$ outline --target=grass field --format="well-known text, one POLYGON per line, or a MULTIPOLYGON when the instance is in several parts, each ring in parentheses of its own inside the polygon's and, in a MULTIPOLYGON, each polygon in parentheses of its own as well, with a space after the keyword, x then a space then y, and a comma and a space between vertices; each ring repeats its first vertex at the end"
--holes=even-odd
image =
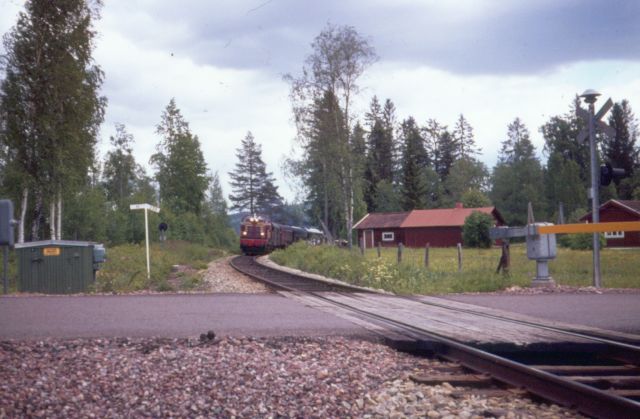
POLYGON ((107 261, 97 275, 95 286, 95 290, 99 292, 128 292, 141 290, 172 291, 193 289, 199 285, 200 281, 199 275, 178 273, 178 281, 169 281, 173 265, 187 265, 195 270, 206 269, 208 262, 225 255, 224 251, 203 246, 180 241, 168 241, 162 244, 154 243, 150 246, 151 279, 147 281, 146 270, 146 255, 144 245, 131 244, 118 246, 107 249, 107 261))
MULTIPOLYGON (((500 249, 463 249, 463 270, 459 273, 456 248, 430 248, 430 269, 424 268, 424 249, 404 249, 402 264, 397 264, 397 249, 383 249, 379 259, 375 249, 368 249, 364 257, 355 249, 351 251, 329 246, 310 246, 301 242, 283 251, 274 252, 271 257, 277 263, 343 280, 349 283, 403 293, 433 294, 459 292, 483 292, 499 290, 513 286, 528 287, 537 265, 526 257, 526 248, 524 244, 511 244, 511 267, 509 276, 495 273, 501 253, 500 249)), ((603 249, 601 253, 602 276, 603 286, 613 288, 640 288, 640 249, 603 249)), ((590 286, 592 282, 592 251, 579 251, 560 248, 556 259, 549 263, 551 275, 559 285, 590 286)))

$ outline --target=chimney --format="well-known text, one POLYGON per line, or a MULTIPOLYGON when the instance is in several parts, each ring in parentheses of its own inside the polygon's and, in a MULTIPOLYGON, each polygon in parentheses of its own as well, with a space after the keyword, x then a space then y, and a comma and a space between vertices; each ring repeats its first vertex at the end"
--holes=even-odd
POLYGON ((460 209, 464 208, 463 203, 461 202, 456 202, 455 205, 455 209, 460 209))

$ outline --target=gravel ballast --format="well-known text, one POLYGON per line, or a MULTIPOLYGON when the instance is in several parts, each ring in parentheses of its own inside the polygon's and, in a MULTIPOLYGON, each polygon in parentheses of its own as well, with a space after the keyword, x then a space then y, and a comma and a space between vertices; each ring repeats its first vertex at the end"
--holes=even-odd
POLYGON ((169 417, 454 417, 473 418, 498 417, 575 417, 575 413, 556 406, 536 403, 525 397, 498 397, 460 396, 459 390, 447 384, 429 387, 409 380, 411 374, 425 374, 441 365, 439 361, 420 358, 398 352, 376 342, 346 338, 274 338, 270 339, 226 338, 211 340, 203 335, 201 340, 138 339, 50 340, 36 342, 0 341, 0 417, 169 417))

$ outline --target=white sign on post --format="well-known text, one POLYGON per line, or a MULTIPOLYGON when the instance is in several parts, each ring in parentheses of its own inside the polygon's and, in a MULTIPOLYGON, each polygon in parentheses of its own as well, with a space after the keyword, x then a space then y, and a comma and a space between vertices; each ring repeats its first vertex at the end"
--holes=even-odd
POLYGON ((159 213, 160 209, 157 207, 153 206, 149 204, 134 204, 130 205, 130 207, 131 210, 143 209, 153 211, 151 212, 159 213))
POLYGON ((146 203, 143 204, 134 204, 130 205, 130 210, 135 210, 144 209, 145 219, 145 243, 146 251, 147 273, 147 279, 150 280, 150 258, 149 247, 148 224, 148 210, 159 214, 160 209, 159 208, 146 203))

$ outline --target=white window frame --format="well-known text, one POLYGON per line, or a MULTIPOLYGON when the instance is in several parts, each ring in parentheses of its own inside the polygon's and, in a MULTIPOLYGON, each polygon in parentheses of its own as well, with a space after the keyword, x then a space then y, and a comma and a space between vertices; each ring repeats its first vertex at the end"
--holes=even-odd
POLYGON ((613 232, 605 232, 604 235, 605 239, 624 239, 625 235, 624 236, 624 231, 617 231, 613 232))
POLYGON ((382 232, 382 241, 388 242, 390 241, 394 241, 395 239, 395 233, 393 232, 382 232))

